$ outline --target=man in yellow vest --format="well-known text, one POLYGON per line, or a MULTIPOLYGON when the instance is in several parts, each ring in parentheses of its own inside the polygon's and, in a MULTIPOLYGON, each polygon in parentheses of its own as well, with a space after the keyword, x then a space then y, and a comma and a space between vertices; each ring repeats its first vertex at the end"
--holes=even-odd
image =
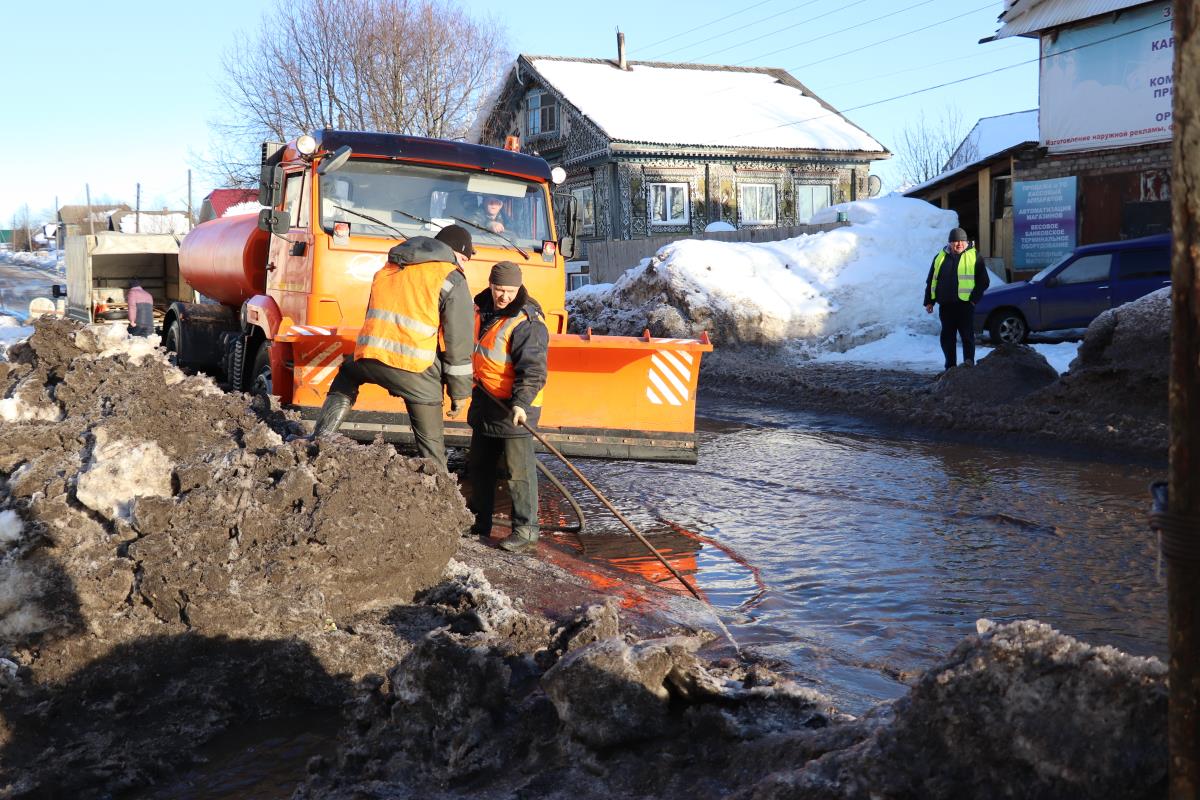
POLYGON ((476 517, 470 533, 487 536, 491 530, 499 459, 504 457, 509 475, 507 484, 512 502, 512 534, 499 545, 511 553, 533 548, 538 540, 538 505, 536 465, 532 435, 524 425, 537 426, 547 374, 548 333, 541 308, 522 285, 521 267, 510 261, 497 262, 490 272, 488 289, 476 295, 475 345, 473 359, 474 387, 467 419, 473 431, 467 463, 472 487, 468 506, 476 517))
POLYGON ((961 338, 964 366, 974 366, 975 347, 973 314, 975 305, 989 285, 989 276, 983 260, 970 245, 964 228, 956 227, 950 232, 948 244, 933 259, 925 285, 924 306, 927 313, 932 313, 934 304, 938 304, 941 327, 940 343, 945 359, 945 369, 949 370, 956 365, 957 338, 961 338))
POLYGON ((344 361, 330 388, 311 437, 322 437, 335 432, 353 405, 363 382, 376 384, 404 400, 419 453, 446 470, 442 409, 444 384, 451 399, 450 416, 457 415, 471 391, 472 307, 467 281, 459 263, 473 255, 469 233, 453 225, 459 238, 440 233, 441 240, 416 236, 390 249, 385 265, 374 275, 365 321, 361 328, 352 360, 344 361))

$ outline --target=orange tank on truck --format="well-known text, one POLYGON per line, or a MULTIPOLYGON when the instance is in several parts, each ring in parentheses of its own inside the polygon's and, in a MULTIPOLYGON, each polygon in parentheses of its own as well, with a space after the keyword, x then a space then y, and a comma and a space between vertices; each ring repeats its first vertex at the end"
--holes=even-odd
MULTIPOLYGON (((396 242, 415 236, 434 236, 444 225, 459 224, 471 232, 476 253, 464 268, 472 294, 485 289, 491 266, 504 259, 521 265, 527 291, 541 303, 551 335, 540 431, 567 455, 692 462, 696 459, 695 398, 701 355, 712 349, 707 340, 567 334, 564 257, 574 253, 574 212, 562 233, 556 229, 551 190, 565 176, 541 158, 509 150, 436 139, 327 129, 283 144, 264 143, 259 196, 260 214, 218 219, 200 225, 183 239, 178 260, 183 277, 209 302, 173 304, 163 324, 165 341, 181 365, 221 373, 232 388, 273 394, 308 418, 314 419, 342 359, 350 357, 365 316, 372 278, 396 242), (483 225, 485 197, 502 201, 503 231, 483 225)), ((365 385, 340 431, 355 438, 413 441, 403 404, 374 385, 365 385)), ((466 445, 471 435, 465 421, 446 420, 447 444, 466 445)))

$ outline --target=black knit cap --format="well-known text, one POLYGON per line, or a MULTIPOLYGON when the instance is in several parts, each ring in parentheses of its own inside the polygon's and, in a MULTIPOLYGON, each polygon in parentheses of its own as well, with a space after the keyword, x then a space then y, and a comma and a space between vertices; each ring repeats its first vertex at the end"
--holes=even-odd
POLYGON ((452 224, 442 228, 435 238, 443 242, 453 250, 465 256, 469 259, 474 257, 475 252, 469 231, 458 225, 452 224))
POLYGON ((513 287, 518 287, 522 285, 522 273, 520 267, 512 261, 503 261, 495 264, 492 268, 489 277, 489 284, 498 286, 513 287))
POLYGON ((960 227, 956 227, 949 232, 948 242, 953 242, 960 241, 965 242, 969 241, 967 234, 964 229, 960 227))

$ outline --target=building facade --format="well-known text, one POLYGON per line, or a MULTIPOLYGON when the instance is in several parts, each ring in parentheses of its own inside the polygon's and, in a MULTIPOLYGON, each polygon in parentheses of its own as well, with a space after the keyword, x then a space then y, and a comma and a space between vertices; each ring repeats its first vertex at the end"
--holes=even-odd
POLYGON ((567 171, 567 180, 557 191, 572 198, 580 224, 579 237, 585 249, 589 241, 700 233, 711 223, 723 222, 738 229, 802 224, 827 205, 866 197, 870 163, 891 153, 781 70, 638 62, 522 56, 517 59, 483 113, 471 137, 483 144, 502 146, 517 139, 523 151, 535 153, 567 171))

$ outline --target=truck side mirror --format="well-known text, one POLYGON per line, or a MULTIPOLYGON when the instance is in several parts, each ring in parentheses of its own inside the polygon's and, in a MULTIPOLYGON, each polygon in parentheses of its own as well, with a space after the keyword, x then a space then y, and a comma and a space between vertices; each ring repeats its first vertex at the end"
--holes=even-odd
POLYGON ((290 214, 287 210, 281 211, 270 208, 266 208, 260 211, 258 218, 258 228, 265 231, 280 235, 286 234, 290 230, 291 226, 290 214))
POLYGON ((61 285, 55 284, 51 286, 51 290, 52 298, 66 297, 66 293, 65 288, 61 285))
POLYGON ((576 254, 577 244, 576 238, 572 236, 563 236, 559 243, 559 251, 565 260, 570 260, 574 258, 576 254))
POLYGON ((284 172, 283 167, 276 165, 268 165, 262 167, 260 171, 260 183, 258 201, 260 205, 268 207, 274 206, 282 195, 284 172))
POLYGON ((336 171, 346 164, 352 153, 352 148, 346 144, 336 150, 332 156, 322 161, 317 170, 318 175, 325 175, 326 173, 336 171))

